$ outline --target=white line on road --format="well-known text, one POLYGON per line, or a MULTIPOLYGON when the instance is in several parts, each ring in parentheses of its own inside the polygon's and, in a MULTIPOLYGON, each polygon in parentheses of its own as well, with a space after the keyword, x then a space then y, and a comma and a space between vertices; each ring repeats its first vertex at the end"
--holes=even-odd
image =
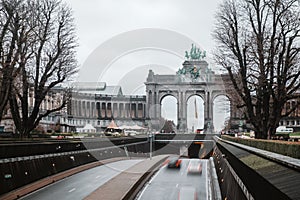
POLYGON ((99 174, 98 176, 94 177, 97 179, 101 177, 99 174))
POLYGON ((208 170, 211 170, 207 168, 210 166, 208 166, 208 162, 205 162, 206 177, 206 199, 209 199, 209 193, 208 195, 209 191, 209 189, 208 186, 209 188, 208 183, 208 170))
POLYGON ((140 200, 142 197, 144 193, 149 186, 150 184, 151 186, 152 181, 156 178, 163 168, 165 168, 165 166, 163 166, 150 180, 143 189, 138 196, 137 200, 140 200))
POLYGON ((176 184, 176 188, 178 188, 179 184, 176 184))
POLYGON ((68 191, 70 193, 76 190, 76 188, 74 188, 68 191))

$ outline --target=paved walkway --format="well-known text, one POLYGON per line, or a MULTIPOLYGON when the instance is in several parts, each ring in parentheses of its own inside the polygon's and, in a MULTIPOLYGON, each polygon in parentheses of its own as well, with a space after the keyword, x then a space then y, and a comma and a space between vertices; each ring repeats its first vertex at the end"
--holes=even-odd
POLYGON ((86 196, 85 200, 97 200, 101 199, 110 200, 118 200, 127 198, 129 197, 125 195, 130 195, 141 179, 143 179, 145 174, 151 173, 151 171, 155 169, 160 163, 168 157, 168 155, 159 155, 161 156, 156 156, 151 159, 147 159, 139 163, 134 166, 123 172, 100 187, 92 193, 87 197, 86 196))
POLYGON ((264 150, 241 144, 222 139, 218 137, 216 137, 220 140, 227 143, 241 148, 248 151, 259 155, 269 159, 272 160, 276 161, 293 168, 300 170, 300 159, 293 158, 288 156, 286 156, 268 151, 264 150))

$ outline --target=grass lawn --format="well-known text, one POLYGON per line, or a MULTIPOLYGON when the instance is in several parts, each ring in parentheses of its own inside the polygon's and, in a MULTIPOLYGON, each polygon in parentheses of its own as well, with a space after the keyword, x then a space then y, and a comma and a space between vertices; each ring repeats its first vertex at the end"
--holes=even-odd
POLYGON ((291 136, 300 136, 300 132, 295 132, 293 133, 288 134, 291 136))

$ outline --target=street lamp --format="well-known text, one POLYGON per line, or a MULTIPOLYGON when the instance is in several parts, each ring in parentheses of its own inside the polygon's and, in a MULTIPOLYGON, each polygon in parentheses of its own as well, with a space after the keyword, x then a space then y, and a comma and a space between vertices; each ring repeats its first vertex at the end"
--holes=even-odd
POLYGON ((150 147, 149 153, 150 161, 152 158, 152 150, 153 152, 152 147, 153 139, 153 135, 150 131, 149 138, 150 145, 149 143, 150 147))

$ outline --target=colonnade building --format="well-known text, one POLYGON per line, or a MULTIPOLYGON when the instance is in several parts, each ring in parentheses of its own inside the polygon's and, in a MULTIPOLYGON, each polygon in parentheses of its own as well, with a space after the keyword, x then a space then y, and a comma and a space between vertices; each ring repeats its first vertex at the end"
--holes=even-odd
POLYGON ((114 119, 118 126, 125 125, 134 125, 145 126, 146 117, 145 113, 146 105, 146 96, 128 95, 123 94, 121 86, 109 86, 103 82, 79 82, 74 85, 71 100, 68 106, 67 115, 61 117, 60 123, 70 130, 63 130, 66 131, 71 131, 76 129, 74 128, 83 128, 86 124, 90 124, 96 128, 97 132, 102 132, 108 125, 114 119))

